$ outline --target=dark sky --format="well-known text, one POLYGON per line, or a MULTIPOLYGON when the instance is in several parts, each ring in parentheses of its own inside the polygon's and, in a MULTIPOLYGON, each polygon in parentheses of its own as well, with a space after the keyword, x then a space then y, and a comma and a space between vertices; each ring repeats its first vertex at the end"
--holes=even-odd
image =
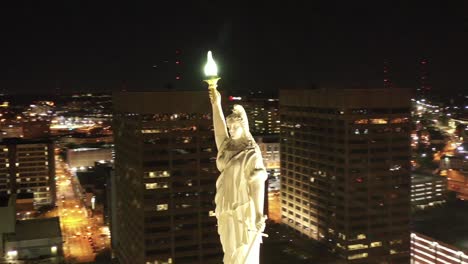
POLYGON ((129 90, 162 89, 170 82, 177 88, 200 89, 206 51, 211 48, 219 65, 223 86, 232 89, 258 89, 267 91, 288 87, 310 87, 315 84, 326 86, 383 86, 383 60, 390 61, 391 80, 396 86, 414 88, 419 85, 419 59, 428 58, 428 79, 435 90, 461 90, 468 87, 468 6, 461 1, 441 1, 437 4, 426 1, 266 1, 257 4, 235 1, 154 1, 148 6, 145 1, 127 1, 126 5, 111 1, 89 1, 67 0, 63 1, 5 1, 0 8, 0 89, 11 91, 27 91, 50 92, 59 87, 64 91, 85 90, 89 91, 118 90, 125 84, 129 90), (175 69, 176 49, 181 49, 181 66, 175 69), (182 81, 175 81, 176 71, 181 73, 182 81))

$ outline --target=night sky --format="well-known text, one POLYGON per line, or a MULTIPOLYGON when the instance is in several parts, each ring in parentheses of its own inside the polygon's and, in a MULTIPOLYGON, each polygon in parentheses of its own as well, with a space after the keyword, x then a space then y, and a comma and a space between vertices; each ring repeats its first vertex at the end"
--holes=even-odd
POLYGON ((54 92, 57 87, 64 91, 90 91, 119 90, 124 86, 129 90, 159 90, 171 87, 178 89, 202 89, 202 70, 207 50, 211 49, 219 65, 222 78, 221 86, 229 89, 274 91, 279 88, 325 86, 344 86, 383 87, 383 60, 389 61, 392 83, 398 87, 416 88, 419 84, 419 61, 424 58, 428 60, 429 82, 435 90, 462 90, 468 87, 468 6, 461 1, 441 1, 437 4, 424 1, 266 1, 262 4, 254 4, 242 1, 152 1, 153 5, 146 5, 141 1, 129 1, 124 6, 114 1, 66 1, 5 1, 0 8, 0 89, 9 92, 54 92), (178 72, 183 80, 174 80, 178 72), (181 51, 180 57, 176 57, 176 49, 181 51), (179 67, 174 63, 178 58, 181 62, 179 67))

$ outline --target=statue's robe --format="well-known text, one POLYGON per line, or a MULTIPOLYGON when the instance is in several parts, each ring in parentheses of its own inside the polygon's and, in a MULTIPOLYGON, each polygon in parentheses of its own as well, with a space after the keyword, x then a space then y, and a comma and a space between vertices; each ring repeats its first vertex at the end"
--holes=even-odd
POLYGON ((217 165, 218 169, 221 173, 216 183, 217 192, 215 197, 216 209, 215 213, 218 220, 218 229, 224 253, 224 264, 242 264, 252 244, 246 263, 253 264, 259 263, 259 254, 261 239, 260 235, 253 241, 256 234, 255 218, 256 214, 251 190, 260 184, 263 185, 267 177, 260 150, 256 144, 252 144, 241 151, 236 151, 228 150, 227 146, 230 139, 224 141, 219 150, 217 160, 217 165))

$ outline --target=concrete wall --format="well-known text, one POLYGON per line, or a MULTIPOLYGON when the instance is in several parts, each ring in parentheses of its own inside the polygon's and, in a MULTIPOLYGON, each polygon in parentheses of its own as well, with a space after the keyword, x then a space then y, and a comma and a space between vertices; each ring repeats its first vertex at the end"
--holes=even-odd
POLYGON ((30 259, 47 256, 55 256, 51 251, 52 246, 57 246, 57 252, 55 255, 61 254, 62 250, 62 237, 55 237, 57 238, 40 239, 19 241, 5 242, 5 251, 7 252, 11 250, 16 250, 18 253, 18 259, 30 259))
POLYGON ((3 248, 3 243, 4 239, 3 238, 3 234, 11 233, 15 232, 16 215, 15 204, 16 200, 16 196, 14 195, 13 194, 10 198, 6 207, 0 207, 0 256, 4 255, 3 248))

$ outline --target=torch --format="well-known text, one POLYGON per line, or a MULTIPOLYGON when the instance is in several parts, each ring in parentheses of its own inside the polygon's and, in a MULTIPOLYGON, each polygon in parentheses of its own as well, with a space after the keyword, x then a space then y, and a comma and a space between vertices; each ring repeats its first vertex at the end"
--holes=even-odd
POLYGON ((220 78, 217 74, 217 67, 215 62, 212 56, 212 52, 208 50, 207 57, 207 62, 204 68, 204 72, 207 78, 207 79, 203 80, 208 84, 208 89, 214 91, 212 92, 216 92, 217 84, 217 83, 220 78))

